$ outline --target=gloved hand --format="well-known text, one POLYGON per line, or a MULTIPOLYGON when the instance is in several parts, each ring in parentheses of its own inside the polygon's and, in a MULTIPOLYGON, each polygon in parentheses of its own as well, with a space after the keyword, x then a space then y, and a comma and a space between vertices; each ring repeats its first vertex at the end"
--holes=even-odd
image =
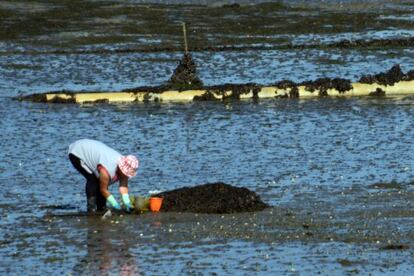
POLYGON ((109 203, 109 207, 116 210, 120 211, 121 209, 121 208, 119 204, 116 200, 113 195, 110 195, 107 199, 107 203, 109 203))
POLYGON ((133 209, 132 206, 129 195, 127 194, 122 194, 122 200, 124 205, 124 209, 127 213, 131 213, 133 209))

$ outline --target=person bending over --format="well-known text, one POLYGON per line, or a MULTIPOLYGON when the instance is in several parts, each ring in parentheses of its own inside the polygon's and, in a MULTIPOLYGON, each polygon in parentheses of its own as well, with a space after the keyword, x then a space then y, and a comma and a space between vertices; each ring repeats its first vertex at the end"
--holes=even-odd
POLYGON ((109 191, 109 185, 119 181, 119 189, 124 205, 125 211, 131 212, 132 208, 128 192, 128 179, 136 175, 139 164, 138 159, 132 155, 123 156, 120 153, 99 141, 88 139, 82 139, 70 144, 68 152, 69 158, 72 164, 86 179, 87 212, 104 211, 107 205, 111 208, 117 210, 121 210, 121 206, 109 191))

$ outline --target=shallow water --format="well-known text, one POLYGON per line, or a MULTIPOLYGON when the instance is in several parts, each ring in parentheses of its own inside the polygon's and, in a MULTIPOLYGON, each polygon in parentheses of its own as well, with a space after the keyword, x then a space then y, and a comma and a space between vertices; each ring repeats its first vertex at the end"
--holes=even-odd
POLYGON ((409 182, 413 177, 413 148, 412 144, 414 108, 411 98, 365 99, 327 99, 300 101, 283 100, 258 102, 139 105, 94 105, 88 106, 21 103, 2 97, 2 119, 1 147, 2 157, 0 165, 3 188, 0 194, 2 223, 0 251, 4 272, 22 272, 33 266, 41 272, 102 271, 116 272, 122 269, 138 269, 145 274, 156 274, 204 272, 229 273, 269 272, 286 273, 341 272, 354 269, 361 271, 380 271, 385 268, 404 272, 410 265, 411 248, 397 252, 379 249, 388 243, 411 244, 413 217, 413 189, 409 182), (259 193, 265 201, 277 207, 255 214, 215 216, 172 214, 146 214, 142 216, 115 217, 108 221, 82 216, 79 212, 85 210, 82 178, 74 171, 66 157, 67 146, 74 140, 86 136, 101 140, 125 153, 131 152, 140 156, 141 164, 138 176, 131 181, 131 193, 145 195, 151 190, 167 190, 183 186, 219 181, 249 188, 259 193), (372 187, 373 183, 395 181, 398 185, 372 187), (350 267, 341 265, 336 259, 351 261, 350 267))
POLYGON ((300 81, 324 77, 343 77, 357 80, 361 74, 382 72, 398 62, 405 72, 414 68, 412 48, 315 48, 292 49, 280 47, 287 43, 302 44, 328 43, 345 39, 409 38, 414 30, 409 1, 346 1, 284 1, 286 6, 274 5, 245 7, 225 11, 217 1, 207 7, 150 5, 147 12, 142 11, 146 6, 134 6, 139 1, 116 1, 103 5, 96 1, 82 1, 91 5, 83 17, 79 7, 67 1, 52 2, 67 7, 65 24, 58 20, 62 13, 53 13, 54 6, 32 1, 30 9, 8 0, 0 4, 1 24, 22 31, 2 35, 0 41, 0 202, 0 273, 24 274, 113 274, 124 273, 149 275, 194 274, 332 274, 371 273, 408 274, 413 266, 413 169, 414 106, 412 97, 296 100, 290 99, 220 103, 169 103, 126 105, 94 105, 38 104, 11 100, 12 96, 54 90, 108 90, 160 84, 167 80, 181 57, 180 24, 185 15, 191 30, 203 30, 203 35, 191 34, 191 44, 253 46, 251 50, 199 51, 193 53, 202 80, 207 84, 255 82, 265 84, 285 79, 300 81), (168 190, 184 186, 220 181, 254 190, 273 207, 262 212, 230 215, 156 214, 149 213, 141 216, 115 216, 108 220, 85 216, 84 182, 67 160, 67 147, 72 141, 85 137, 99 139, 123 153, 135 153, 142 163, 137 176, 131 180, 131 193, 145 195, 152 190, 168 190), (150 50, 150 45, 170 45, 174 51, 150 50), (255 26, 251 29, 230 24, 221 30, 222 21, 255 26), (165 15, 160 23, 152 20, 157 9, 165 15), (57 25, 35 25, 42 18, 47 18, 57 25), (147 28, 127 29, 131 21, 147 28), (269 50, 253 48, 258 45, 275 47, 269 50), (315 22, 311 31, 307 28, 310 18, 315 22), (268 26, 258 33, 257 24, 268 26), (163 29, 157 28, 166 22, 170 23, 163 29), (100 34, 101 40, 89 39, 100 34), (349 20, 354 17, 372 20, 349 20))

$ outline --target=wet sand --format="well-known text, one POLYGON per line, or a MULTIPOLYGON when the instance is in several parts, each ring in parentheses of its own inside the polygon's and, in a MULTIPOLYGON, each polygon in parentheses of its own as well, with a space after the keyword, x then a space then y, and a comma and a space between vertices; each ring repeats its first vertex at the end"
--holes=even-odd
MULTIPOLYGON (((117 273, 124 270, 134 273, 151 274, 167 274, 216 272, 220 274, 227 273, 376 273, 398 271, 405 274, 413 264, 411 260, 414 234, 410 226, 413 222, 413 191, 410 183, 397 188, 371 188, 356 186, 334 193, 321 187, 318 191, 295 195, 294 200, 260 212, 216 215, 183 213, 146 213, 142 215, 122 215, 103 220, 99 217, 90 217, 76 213, 59 213, 59 208, 51 207, 43 218, 29 218, 20 222, 19 227, 24 230, 19 233, 6 233, 7 238, 1 242, 3 247, 9 248, 10 255, 4 260, 13 263, 19 260, 33 260, 35 270, 52 273, 71 270, 75 273, 117 273), (80 252, 79 257, 69 252, 80 252)), ((11 272, 25 271, 25 267, 17 265, 11 272)))

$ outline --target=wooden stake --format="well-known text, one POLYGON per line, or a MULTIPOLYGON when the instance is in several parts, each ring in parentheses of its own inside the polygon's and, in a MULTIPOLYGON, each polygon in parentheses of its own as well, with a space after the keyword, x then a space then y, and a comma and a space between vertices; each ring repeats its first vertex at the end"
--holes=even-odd
POLYGON ((187 39, 186 26, 185 22, 182 22, 183 32, 184 40, 184 44, 185 50, 184 48, 186 55, 188 52, 188 46, 187 39))

